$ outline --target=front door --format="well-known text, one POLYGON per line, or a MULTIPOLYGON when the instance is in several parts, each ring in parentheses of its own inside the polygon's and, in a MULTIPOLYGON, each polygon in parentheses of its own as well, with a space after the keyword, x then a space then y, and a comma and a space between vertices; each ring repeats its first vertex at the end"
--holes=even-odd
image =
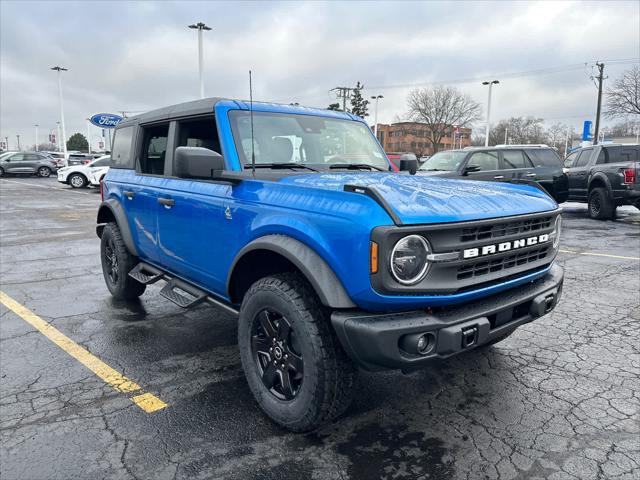
POLYGON ((593 152, 593 148, 584 148, 579 154, 567 174, 569 186, 569 195, 570 199, 581 200, 586 200, 587 194, 588 173, 591 157, 593 152))
POLYGON ((5 162, 3 165, 5 172, 14 174, 21 173, 29 173, 29 170, 26 165, 25 154, 23 153, 16 153, 5 160, 5 162))
POLYGON ((473 167, 479 167, 478 171, 468 173, 468 178, 475 180, 500 181, 506 178, 504 173, 500 169, 499 155, 497 151, 480 151, 470 155, 465 166, 466 168, 473 167))

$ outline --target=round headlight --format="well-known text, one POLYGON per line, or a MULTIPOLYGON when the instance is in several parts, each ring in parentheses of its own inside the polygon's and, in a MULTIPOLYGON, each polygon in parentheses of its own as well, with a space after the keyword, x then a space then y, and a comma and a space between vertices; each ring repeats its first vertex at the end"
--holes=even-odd
POLYGON ((559 215, 556 219, 554 227, 554 231, 555 235, 553 241, 553 247, 554 249, 558 248, 560 239, 562 223, 562 217, 559 215))
POLYGON ((418 235, 409 235, 399 240, 394 247, 391 254, 390 263, 391 273, 398 282, 405 285, 411 285, 417 283, 422 280, 425 276, 429 267, 427 256, 430 252, 430 248, 428 242, 422 237, 418 235))

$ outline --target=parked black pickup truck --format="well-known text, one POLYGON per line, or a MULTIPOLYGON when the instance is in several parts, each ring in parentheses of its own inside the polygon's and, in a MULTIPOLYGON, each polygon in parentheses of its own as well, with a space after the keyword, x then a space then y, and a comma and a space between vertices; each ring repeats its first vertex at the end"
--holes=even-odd
POLYGON ((569 181, 569 201, 588 202, 590 216, 595 219, 613 219, 618 205, 633 205, 640 209, 640 168, 639 159, 640 145, 628 145, 608 144, 583 148, 568 155, 564 164, 569 181))

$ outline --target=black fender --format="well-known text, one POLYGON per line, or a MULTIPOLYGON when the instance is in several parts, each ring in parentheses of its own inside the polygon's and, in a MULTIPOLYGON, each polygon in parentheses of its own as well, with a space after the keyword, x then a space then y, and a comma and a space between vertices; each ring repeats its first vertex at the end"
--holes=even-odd
POLYGON ((278 254, 285 258, 298 268, 312 286, 323 304, 332 308, 355 308, 356 306, 350 298, 336 274, 320 255, 307 245, 291 237, 273 234, 264 236, 254 240, 241 249, 234 259, 227 277, 227 292, 231 296, 231 279, 236 266, 243 256, 254 250, 267 250, 278 254))
POLYGON ((113 198, 109 198, 101 203, 98 210, 96 231, 97 235, 101 238, 105 224, 115 220, 121 233, 124 242, 131 255, 138 256, 138 254, 127 218, 126 213, 118 200, 113 198))
POLYGON ((589 193, 592 189, 592 186, 593 182, 597 180, 602 181, 605 185, 610 195, 612 192, 612 187, 611 182, 607 175, 602 172, 596 172, 589 180, 588 185, 588 189, 589 193))

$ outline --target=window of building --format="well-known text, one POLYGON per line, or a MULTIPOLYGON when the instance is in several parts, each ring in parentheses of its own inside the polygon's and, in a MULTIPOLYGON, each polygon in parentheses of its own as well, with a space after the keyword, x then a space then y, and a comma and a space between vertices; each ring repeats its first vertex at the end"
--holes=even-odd
POLYGON ((140 172, 145 174, 158 175, 163 175, 167 146, 169 128, 168 124, 147 126, 142 128, 143 138, 140 159, 140 172))

